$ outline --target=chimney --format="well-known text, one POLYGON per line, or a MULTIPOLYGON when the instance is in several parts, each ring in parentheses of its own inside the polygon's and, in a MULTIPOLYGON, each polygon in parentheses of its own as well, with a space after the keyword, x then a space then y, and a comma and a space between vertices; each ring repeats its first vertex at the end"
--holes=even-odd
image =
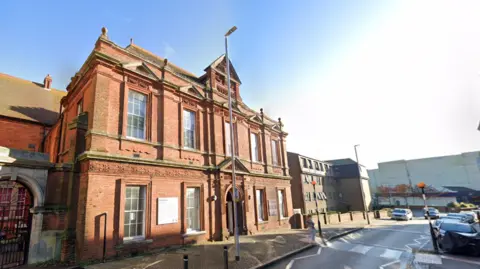
POLYGON ((51 76, 48 73, 44 80, 44 87, 45 89, 49 89, 51 88, 52 80, 51 76))

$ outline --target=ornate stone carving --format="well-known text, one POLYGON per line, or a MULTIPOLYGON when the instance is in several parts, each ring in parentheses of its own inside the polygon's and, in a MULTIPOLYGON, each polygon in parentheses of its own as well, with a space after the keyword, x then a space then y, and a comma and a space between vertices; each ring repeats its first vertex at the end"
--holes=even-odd
POLYGON ((148 85, 144 82, 134 78, 130 77, 128 77, 127 80, 128 83, 138 86, 141 88, 148 89, 148 85))
POLYGON ((90 161, 88 167, 88 172, 105 173, 124 175, 148 175, 156 177, 200 177, 204 176, 204 173, 200 171, 186 169, 161 167, 144 165, 136 164, 120 163, 110 162, 104 162, 90 161))
POLYGON ((196 107, 196 103, 188 99, 184 98, 182 98, 182 102, 188 106, 192 107, 196 107))

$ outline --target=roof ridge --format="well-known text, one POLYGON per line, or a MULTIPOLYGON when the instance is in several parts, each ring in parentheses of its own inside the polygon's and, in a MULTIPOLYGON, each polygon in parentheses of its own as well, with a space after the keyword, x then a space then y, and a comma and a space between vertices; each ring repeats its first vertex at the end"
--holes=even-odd
MULTIPOLYGON (((148 50, 133 43, 124 48, 126 49, 129 47, 133 47, 138 49, 144 52, 149 54, 154 57, 159 59, 159 60, 163 61, 166 59, 148 50)), ((177 65, 172 63, 170 61, 166 64, 169 65, 170 65, 175 68, 178 69, 188 75, 190 75, 194 77, 198 77, 198 76, 189 71, 182 68, 177 65)))
MULTIPOLYGON (((42 84, 43 83, 33 81, 18 77, 8 74, 0 72, 0 76, 4 76, 10 78, 10 79, 14 79, 21 82, 26 83, 40 84, 42 84)), ((67 92, 64 90, 62 90, 54 88, 49 88, 49 90, 53 90, 63 92, 67 92)))

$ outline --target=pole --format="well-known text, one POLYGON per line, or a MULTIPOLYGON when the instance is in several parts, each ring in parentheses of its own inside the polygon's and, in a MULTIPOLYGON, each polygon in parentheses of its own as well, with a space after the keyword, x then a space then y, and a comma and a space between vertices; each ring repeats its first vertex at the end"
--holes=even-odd
POLYGON ((313 184, 314 192, 314 198, 316 206, 317 222, 319 229, 319 237, 322 238, 322 231, 321 224, 319 216, 318 204, 317 199, 317 194, 315 188, 316 184, 313 184))
POLYGON ((360 145, 355 145, 354 147, 356 159, 358 172, 359 174, 359 182, 360 184, 362 197, 364 209, 366 212, 367 223, 370 224, 370 221, 368 212, 368 208, 366 204, 365 197, 365 195, 363 185, 363 181, 361 175, 361 170, 358 156, 357 149, 357 147, 360 145))
POLYGON ((103 263, 105 263, 106 259, 106 249, 107 237, 106 238, 107 231, 107 212, 105 212, 103 213, 104 217, 104 230, 103 247, 103 263))
POLYGON ((226 246, 224 246, 224 269, 228 269, 228 247, 226 246))
POLYGON ((229 115, 230 125, 229 123, 230 131, 230 142, 232 173, 232 186, 234 202, 233 204, 234 222, 234 228, 235 248, 236 252, 235 257, 236 261, 240 260, 239 238, 238 227, 237 202, 238 198, 238 193, 236 187, 235 163, 235 159, 234 154, 235 154, 234 135, 232 105, 231 89, 230 76, 230 62, 228 56, 228 37, 232 32, 236 30, 236 27, 233 27, 225 36, 225 53, 226 65, 227 81, 228 95, 229 111, 229 115))
POLYGON ((184 269, 188 269, 188 255, 184 255, 183 259, 184 263, 184 269))
POLYGON ((431 220, 426 199, 424 188, 421 188, 422 192, 422 196, 424 203, 425 209, 426 211, 429 224, 431 237, 432 238, 432 242, 435 252, 438 253, 438 246, 431 221, 431 220))

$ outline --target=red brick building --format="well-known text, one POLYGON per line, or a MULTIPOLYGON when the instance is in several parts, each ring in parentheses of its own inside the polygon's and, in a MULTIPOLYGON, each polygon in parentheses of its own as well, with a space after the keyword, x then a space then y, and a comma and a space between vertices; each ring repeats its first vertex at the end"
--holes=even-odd
POLYGON ((282 123, 250 109, 241 99, 239 77, 230 62, 232 95, 234 102, 233 122, 229 122, 225 68, 227 63, 222 55, 205 68, 205 73, 199 77, 132 43, 124 49, 108 38, 106 29, 102 29, 102 33, 88 58, 67 87, 67 95, 61 99, 61 113, 45 137, 42 149, 49 154, 49 162, 54 165, 49 170, 45 203, 57 206, 64 205, 67 209, 61 220, 48 218, 47 229, 63 231, 60 258, 64 260, 88 260, 102 258, 103 226, 106 220, 107 256, 113 256, 168 245, 207 240, 222 240, 231 234, 234 221, 232 215, 233 202, 237 204, 241 234, 252 234, 261 230, 289 226, 289 217, 292 213, 290 182, 286 152, 286 134, 282 129, 282 123), (232 201, 231 161, 236 163, 239 200, 232 201), (229 135, 235 136, 235 159, 230 159, 229 135), (234 124, 234 133, 230 134, 229 124, 234 124))

